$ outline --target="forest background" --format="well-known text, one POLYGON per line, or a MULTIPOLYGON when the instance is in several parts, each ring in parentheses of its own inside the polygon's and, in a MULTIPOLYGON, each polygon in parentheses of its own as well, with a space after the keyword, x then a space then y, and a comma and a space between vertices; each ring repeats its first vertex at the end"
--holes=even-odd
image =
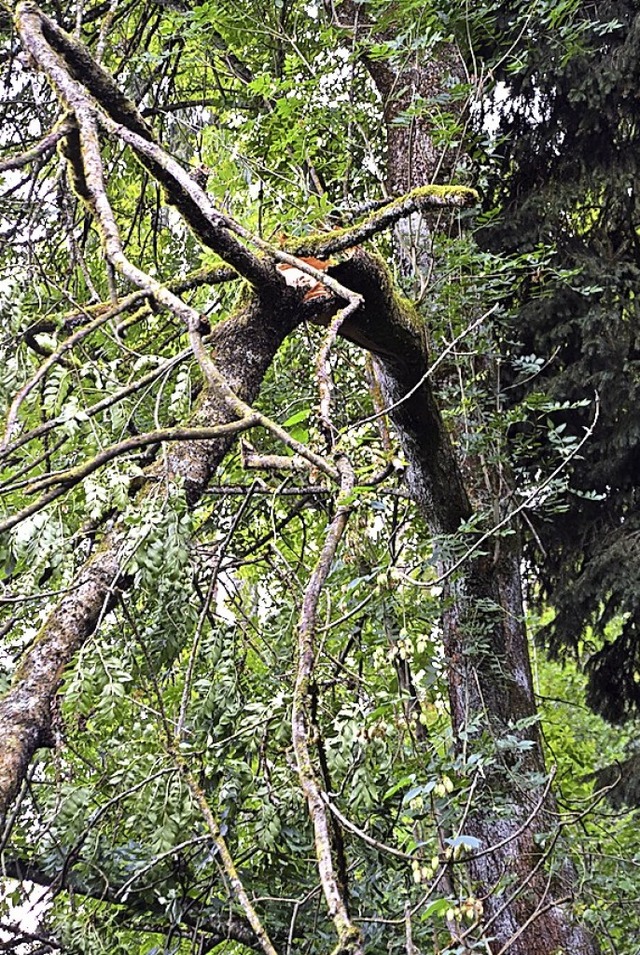
POLYGON ((17 953, 464 953, 527 955, 637 955, 640 848, 637 827, 640 757, 634 746, 640 700, 639 339, 636 293, 640 268, 637 197, 640 7, 636 2, 426 3, 416 0, 118 1, 65 4, 1 1, 0 14, 2 89, 0 248, 1 542, 0 649, 0 949, 17 953))

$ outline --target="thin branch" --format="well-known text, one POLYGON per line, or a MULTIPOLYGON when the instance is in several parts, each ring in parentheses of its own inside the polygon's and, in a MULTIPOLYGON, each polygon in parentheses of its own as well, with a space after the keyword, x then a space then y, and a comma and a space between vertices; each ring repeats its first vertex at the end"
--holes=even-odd
POLYGON ((34 374, 18 392, 13 399, 7 416, 3 438, 0 447, 0 458, 6 455, 10 449, 19 446, 16 441, 10 447, 9 443, 17 424, 18 414, 23 403, 36 386, 46 375, 50 368, 59 363, 78 343, 108 322, 113 316, 115 309, 111 309, 101 314, 73 334, 54 352, 42 363, 34 374))
POLYGON ((260 421, 259 416, 247 415, 239 420, 207 428, 179 428, 160 430, 132 437, 105 449, 89 461, 64 471, 44 476, 31 484, 29 490, 33 492, 48 487, 47 491, 32 504, 25 507, 0 522, 0 533, 9 530, 28 517, 44 508, 108 462, 132 450, 164 441, 182 441, 209 440, 228 436, 256 426, 260 421))
MULTIPOLYGON (((521 836, 532 824, 545 803, 550 792, 552 783, 556 773, 556 767, 554 766, 549 773, 544 787, 535 805, 525 820, 518 829, 514 830, 508 837, 496 843, 481 851, 465 856, 464 863, 474 861, 483 856, 489 855, 504 847, 521 836)), ((453 862, 458 860, 450 860, 453 862)))
POLYGON ((497 304, 491 308, 466 328, 447 345, 412 388, 396 401, 367 417, 360 419, 345 430, 350 430, 374 421, 390 413, 412 397, 432 375, 448 354, 452 352, 458 343, 474 331, 497 310, 497 304))
POLYGON ((73 122, 65 115, 52 128, 38 143, 21 153, 10 156, 5 159, 0 160, 0 173, 21 168, 51 152, 56 146, 73 128, 73 122))
POLYGON ((90 460, 76 467, 48 474, 31 482, 27 490, 30 494, 52 486, 63 485, 66 489, 74 486, 90 474, 110 461, 130 452, 149 445, 166 442, 201 440, 208 440, 231 435, 255 427, 259 422, 259 417, 248 415, 238 420, 210 427, 192 428, 180 426, 164 429, 159 429, 130 437, 113 445, 106 447, 90 460))
MULTIPOLYGON (((181 352, 147 374, 127 385, 110 395, 82 410, 87 419, 92 417, 111 407, 165 375, 192 355, 191 348, 181 352)), ((43 423, 9 444, 0 454, 0 460, 31 441, 41 437, 63 424, 66 419, 60 415, 43 423)))
POLYGON ((320 407, 319 412, 320 428, 324 432, 329 452, 333 450, 335 439, 337 432, 331 421, 331 406, 333 387, 333 383, 329 365, 329 353, 334 344, 340 330, 349 317, 359 308, 363 301, 362 297, 358 295, 352 295, 347 306, 339 311, 330 324, 319 351, 316 366, 316 372, 320 395, 320 407))
POLYGON ((381 842, 369 835, 341 813, 341 812, 330 799, 326 792, 322 792, 321 797, 331 812, 345 829, 351 832, 368 845, 383 853, 408 861, 412 861, 417 858, 414 854, 408 853, 385 844, 381 842))
POLYGON ((169 754, 184 779, 194 801, 198 806, 219 854, 226 874, 235 895, 265 954, 266 955, 278 955, 264 926, 253 904, 247 894, 235 864, 221 830, 214 816, 205 794, 184 759, 174 747, 173 743, 169 743, 169 754))
MULTIPOLYGON (((84 171, 88 178, 99 173, 94 152, 98 139, 89 130, 95 120, 123 140, 128 133, 152 147, 145 151, 137 150, 139 158, 155 179, 165 187, 169 199, 177 208, 201 241, 216 252, 257 288, 275 284, 275 278, 271 269, 231 234, 232 220, 214 208, 209 198, 200 185, 154 141, 153 131, 138 112, 133 103, 124 96, 111 76, 93 58, 83 43, 61 30, 58 25, 28 0, 17 5, 16 24, 25 48, 48 76, 59 96, 73 112, 80 126, 84 171)), ((105 212, 104 201, 100 199, 98 212, 105 212)), ((94 194, 92 198, 94 202, 101 197, 94 194)), ((112 259, 114 266, 118 269, 118 263, 112 259)))
POLYGON ((480 536, 477 541, 466 550, 464 554, 449 567, 443 574, 431 581, 417 581, 402 571, 398 571, 402 578, 416 587, 432 588, 439 585, 449 578, 480 547, 500 530, 511 522, 515 516, 532 505, 545 487, 549 486, 559 474, 565 470, 569 463, 579 452, 594 432, 600 413, 600 406, 599 395, 595 393, 595 409, 593 421, 585 430, 585 434, 580 441, 545 480, 532 491, 517 507, 510 511, 498 522, 480 536))
POLYGON ((321 783, 313 765, 309 744, 311 720, 311 687, 315 662, 314 640, 317 628, 317 616, 319 599, 346 527, 351 510, 349 495, 354 483, 353 471, 345 458, 341 457, 337 462, 341 477, 341 500, 327 531, 320 555, 306 587, 298 629, 298 660, 292 711, 292 737, 298 775, 307 803, 309 814, 314 830, 316 855, 320 880, 331 918, 334 923, 338 937, 338 945, 334 954, 362 955, 363 949, 360 931, 351 920, 335 869, 331 849, 330 824, 321 783))
POLYGON ((202 603, 201 613, 197 622, 184 680, 184 684, 176 730, 176 737, 180 740, 183 735, 196 665, 200 648, 204 626, 214 594, 223 559, 234 534, 238 527, 248 507, 252 497, 253 489, 253 484, 248 490, 234 517, 228 532, 217 548, 206 595, 202 603))
POLYGON ((136 882, 149 872, 157 865, 164 860, 174 858, 181 850, 195 846, 209 841, 209 835, 192 837, 180 843, 175 844, 163 852, 157 854, 150 860, 143 865, 119 887, 115 893, 115 897, 117 901, 125 902, 130 889, 136 882))

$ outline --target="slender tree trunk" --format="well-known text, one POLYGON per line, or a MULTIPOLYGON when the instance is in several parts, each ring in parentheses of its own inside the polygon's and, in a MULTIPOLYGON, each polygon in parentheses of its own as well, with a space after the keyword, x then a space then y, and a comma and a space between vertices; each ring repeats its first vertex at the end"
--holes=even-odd
MULTIPOLYGON (((77 651, 96 629, 121 589, 126 588, 127 528, 117 524, 104 540, 95 556, 81 569, 69 591, 54 609, 23 658, 9 690, 0 701, 0 825, 16 794, 37 749, 51 745, 51 705, 64 671, 77 651)), ((253 401, 278 348, 297 320, 297 311, 281 306, 276 308, 256 302, 222 324, 214 331, 211 352, 219 369, 240 398, 248 402, 253 401)), ((166 479, 182 481, 190 504, 197 501, 234 439, 229 438, 183 442, 169 447, 166 453, 166 479)), ((193 426, 212 426, 230 421, 234 416, 221 398, 212 391, 204 391, 192 421, 193 426)), ((149 480, 157 479, 157 467, 152 467, 148 475, 149 480)))

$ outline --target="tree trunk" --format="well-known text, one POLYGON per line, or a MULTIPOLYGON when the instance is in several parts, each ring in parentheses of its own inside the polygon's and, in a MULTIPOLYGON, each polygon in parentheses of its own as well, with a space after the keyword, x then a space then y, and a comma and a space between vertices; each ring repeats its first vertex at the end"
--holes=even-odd
MULTIPOLYGON (((490 542, 491 554, 469 557, 447 582, 445 596, 444 637, 453 732, 461 747, 468 734, 495 754, 495 762, 480 782, 464 831, 481 841, 481 849, 467 862, 474 895, 484 902, 483 934, 492 952, 514 955, 554 955, 561 950, 574 955, 595 955, 599 947, 585 930, 573 923, 567 902, 571 900, 575 871, 567 859, 551 876, 552 860, 546 856, 542 833, 559 831, 554 797, 543 781, 546 772, 538 726, 522 601, 518 535, 490 542), (505 747, 506 736, 514 743, 505 747)), ((453 535, 472 512, 471 502, 487 496, 471 473, 473 462, 458 461, 429 380, 410 397, 391 412, 410 464, 409 480, 415 497, 435 534, 453 535)), ((446 45, 425 65, 409 59, 398 71, 377 60, 367 64, 384 102, 388 152, 388 189, 395 195, 429 183, 452 165, 434 146, 429 115, 417 116, 409 125, 393 121, 417 96, 426 101, 461 79, 461 58, 453 45, 446 45)), ((412 361, 377 357, 383 394, 390 406, 405 398, 429 367, 427 351, 417 340, 412 361)), ((432 268, 428 228, 414 219, 397 237, 402 259, 422 271, 432 268)))
MULTIPOLYGON (((81 569, 68 593, 55 608, 21 661, 10 689, 0 702, 0 824, 4 818, 26 773, 27 768, 38 748, 51 745, 51 706, 64 671, 77 651, 94 631, 127 581, 123 574, 123 561, 126 556, 126 527, 116 524, 92 559, 81 569)), ((219 370, 243 400, 250 402, 256 397, 264 376, 285 336, 294 327, 296 311, 286 307, 273 308, 254 303, 242 312, 218 326, 212 337, 211 351, 219 370)), ((182 479, 188 500, 193 504, 199 498, 233 441, 233 436, 223 439, 190 441, 170 446, 166 454, 168 479, 182 479)), ((226 423, 234 417, 222 399, 211 391, 205 391, 192 421, 193 426, 210 426, 226 423)), ((158 469, 154 466, 147 477, 152 478, 158 469)))

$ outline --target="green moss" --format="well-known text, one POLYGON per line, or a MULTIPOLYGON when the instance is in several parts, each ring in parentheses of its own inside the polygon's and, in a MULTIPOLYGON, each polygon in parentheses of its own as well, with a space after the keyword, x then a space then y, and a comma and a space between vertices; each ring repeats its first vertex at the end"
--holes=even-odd
POLYGON ((404 294, 398 290, 387 262, 380 253, 368 251, 367 256, 377 268, 377 277, 383 297, 388 303, 388 310, 390 314, 399 316, 404 327, 417 331, 421 326, 421 321, 414 305, 404 294))
POLYGON ((479 194, 475 189, 463 186, 430 184, 426 186, 418 187, 407 194, 406 198, 414 196, 439 196, 445 198, 457 196, 469 203, 475 202, 479 200, 479 194))
POLYGON ((304 237, 286 240, 281 247, 286 251, 299 256, 314 255, 322 257, 359 244, 376 234, 392 226, 400 220, 418 211, 426 211, 430 208, 445 207, 457 208, 472 205, 480 199, 476 190, 463 186, 441 185, 427 185, 415 189, 391 201, 354 225, 334 229, 330 232, 315 232, 304 237))

